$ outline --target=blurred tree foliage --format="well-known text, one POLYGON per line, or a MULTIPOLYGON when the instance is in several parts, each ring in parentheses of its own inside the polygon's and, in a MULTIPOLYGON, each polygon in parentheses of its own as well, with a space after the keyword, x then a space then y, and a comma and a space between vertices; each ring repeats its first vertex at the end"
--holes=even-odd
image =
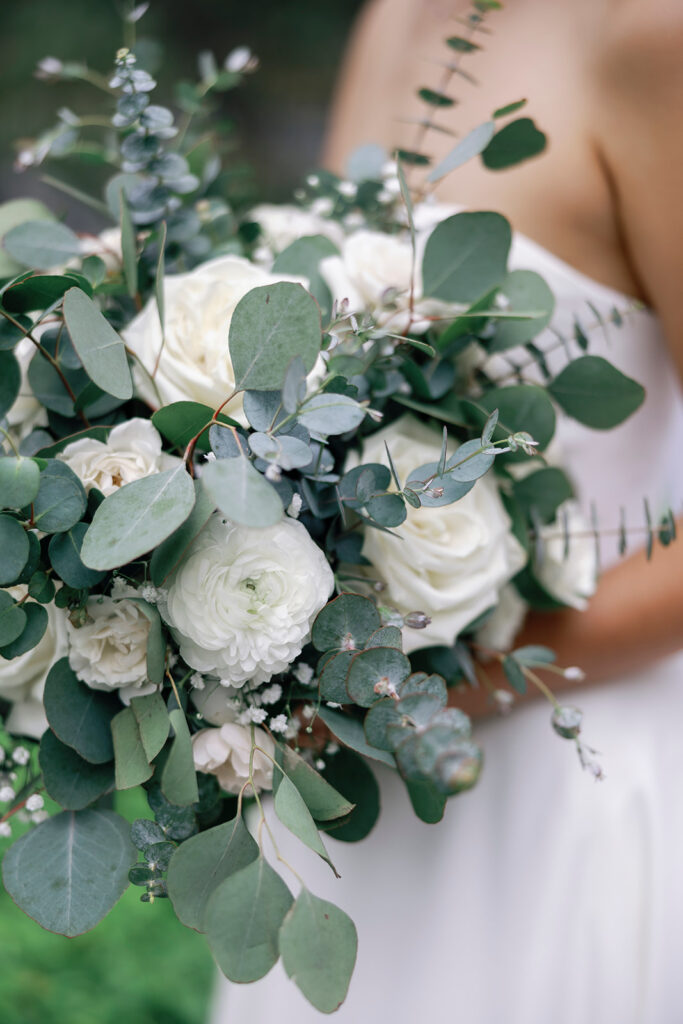
MULTIPOLYGON (((244 154, 253 164, 262 196, 275 200, 287 198, 303 173, 316 165, 335 77, 352 21, 363 0, 211 0, 154 0, 138 26, 138 35, 144 46, 152 39, 161 45, 161 66, 155 74, 160 83, 157 102, 172 102, 172 84, 181 78, 195 78, 198 52, 211 48, 220 64, 230 50, 246 44, 260 57, 261 67, 244 88, 223 96, 221 113, 236 121, 244 143, 244 154)), ((36 63, 47 54, 64 60, 86 60, 91 67, 109 73, 115 51, 122 42, 121 0, 3 0, 3 30, 0 36, 0 199, 21 195, 39 195, 69 217, 74 227, 90 226, 92 216, 39 182, 39 172, 13 173, 14 141, 34 135, 54 122, 56 109, 65 106, 81 112, 100 103, 100 97, 89 97, 87 85, 64 83, 50 85, 33 78, 36 63)))

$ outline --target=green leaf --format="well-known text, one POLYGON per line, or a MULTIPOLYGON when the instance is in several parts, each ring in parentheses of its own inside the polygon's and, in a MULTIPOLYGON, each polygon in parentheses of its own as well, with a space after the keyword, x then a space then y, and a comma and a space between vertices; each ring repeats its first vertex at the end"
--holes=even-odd
POLYGON ((356 960, 357 946, 356 928, 347 914, 333 904, 310 893, 306 888, 302 888, 296 901, 285 918, 280 931, 279 946, 285 970, 311 1004, 322 1013, 333 1013, 345 999, 356 960))
POLYGON ((346 679, 350 663, 356 652, 343 650, 330 657, 321 659, 321 667, 319 667, 319 686, 321 698, 327 701, 342 704, 348 703, 349 699, 346 687, 346 679))
POLYGON ((30 548, 27 533, 17 520, 8 515, 0 515, 0 585, 6 585, 14 583, 21 574, 28 560, 30 548))
POLYGON ((254 861, 259 856, 259 848, 245 826, 243 819, 242 815, 190 838, 178 847, 170 861, 167 880, 169 896, 177 916, 183 924, 198 931, 203 931, 205 912, 215 890, 224 880, 254 861))
POLYGON ((11 313, 18 314, 39 310, 44 310, 60 299, 66 291, 74 286, 74 278, 61 275, 31 275, 8 288, 3 294, 2 299, 3 306, 11 313))
POLYGON ((624 421, 640 407, 645 397, 645 390, 639 383, 623 374, 604 358, 598 356, 584 355, 570 362, 548 386, 549 392, 567 414, 586 426, 599 430, 611 429, 624 421))
POLYGON ((274 800, 274 809, 281 822, 303 843, 320 856, 330 867, 337 877, 337 872, 330 858, 320 837, 319 831, 305 802, 294 783, 285 775, 281 775, 275 791, 274 800))
POLYGON ((226 878, 214 891, 208 904, 205 916, 204 927, 211 950, 221 971, 233 982, 245 983, 257 980, 267 974, 279 957, 278 936, 282 922, 293 901, 292 895, 285 883, 261 855, 250 864, 226 878))
POLYGON ((188 806, 197 802, 199 798, 190 734, 183 709, 176 708, 169 713, 170 722, 175 734, 161 777, 161 788, 163 794, 169 802, 176 806, 188 806))
POLYGON ((427 181, 435 183, 440 180, 453 170, 462 165, 483 151, 495 133, 495 124, 492 120, 478 126, 467 134, 427 176, 427 181))
POLYGON ((123 341, 90 298, 80 288, 71 288, 65 293, 63 306, 64 318, 72 343, 82 362, 85 370, 92 381, 105 392, 125 401, 132 397, 134 387, 123 341))
POLYGON ((547 467, 538 470, 519 480, 515 480, 513 484, 513 497, 529 517, 533 511, 534 515, 543 523, 550 523, 556 518, 557 510, 562 503, 573 496, 573 490, 570 482, 565 473, 556 467, 547 467))
POLYGON ((0 507, 6 508, 19 509, 31 504, 37 495, 40 481, 40 471, 38 465, 33 459, 20 456, 7 456, 0 458, 0 507))
POLYGON ((371 635, 381 626, 381 619, 375 603, 370 599, 354 594, 341 594, 323 608, 314 621, 312 629, 312 643, 318 651, 362 649, 371 635))
POLYGON ((436 824, 443 818, 446 802, 446 797, 438 791, 434 783, 429 780, 406 780, 406 787, 413 809, 419 819, 428 824, 436 824))
MULTIPOLYGON (((546 448, 554 435, 556 422, 555 411, 545 389, 534 384, 520 384, 505 387, 495 388, 485 394, 480 401, 483 413, 476 416, 476 426, 483 427, 485 420, 494 409, 499 410, 499 422, 494 434, 496 441, 511 433, 526 431, 537 441, 541 450, 546 448)), ((523 461, 529 458, 522 451, 503 456, 506 461, 523 461)))
POLYGON ((496 133, 482 154, 482 161, 489 170, 499 170, 507 168, 538 155, 545 149, 547 138, 545 134, 537 128, 533 120, 525 117, 517 119, 507 124, 496 133))
POLYGON ((32 323, 29 318, 21 315, 15 316, 16 324, 4 318, 0 314, 0 350, 10 350, 26 335, 26 331, 31 329, 32 323))
POLYGON ((347 816, 353 810, 354 804, 350 802, 289 746, 278 745, 276 749, 277 762, 298 790, 313 818, 317 821, 329 821, 347 816))
POLYGON ((188 517, 194 505, 195 493, 191 478, 182 463, 170 470, 140 479, 123 486, 106 498, 96 511, 92 522, 85 536, 81 550, 81 557, 85 565, 94 569, 106 570, 121 566, 138 558, 170 536, 188 517))
POLYGON ((10 643, 0 648, 0 656, 8 660, 18 657, 36 647, 43 637, 46 631, 48 623, 48 616, 45 608, 38 604, 30 602, 22 605, 21 609, 26 617, 26 623, 20 635, 10 643))
MULTIPOLYGON (((35 221, 40 220, 55 221, 54 214, 40 201, 27 198, 19 198, 7 202, 0 205, 0 240, 13 228, 28 221, 35 221)), ((19 272, 21 266, 0 248, 0 278, 5 278, 19 272)))
POLYGON ((276 256, 272 268, 271 273, 301 276, 309 280, 309 290, 318 303, 324 318, 329 317, 331 308, 331 295, 328 287, 319 271, 319 263, 326 257, 339 254, 339 250, 330 239, 322 235, 313 235, 297 239, 276 256))
POLYGON ((322 706, 318 711, 318 715, 340 742, 361 754, 395 769, 396 765, 394 757, 389 753, 370 746, 367 741, 364 733, 362 721, 347 713, 322 706))
POLYGON ((64 263, 80 254, 80 244, 77 235, 63 224, 44 220, 31 220, 18 225, 7 232, 3 239, 3 247, 8 254, 21 265, 40 270, 47 270, 64 263))
POLYGON ((397 706, 398 702, 387 696, 376 701, 368 710, 364 722, 364 731, 368 742, 371 746, 388 751, 393 751, 400 740, 393 729, 390 734, 388 725, 402 726, 402 716, 397 706))
POLYGON ((74 750, 61 742, 51 730, 47 730, 41 738, 39 754, 39 763, 48 795, 66 810, 82 810, 114 787, 114 768, 111 762, 99 765, 94 765, 80 757, 74 750))
POLYGON ((320 826, 336 840, 347 842, 356 842, 366 837, 375 825, 380 812, 380 800, 379 787, 372 771, 366 760, 348 748, 340 748, 335 754, 325 755, 324 777, 349 799, 354 803, 353 811, 345 818, 325 822, 320 826))
POLYGON ((47 466, 41 473, 39 491, 33 503, 33 521, 36 528, 46 533, 66 532, 79 522, 86 511, 87 497, 81 481, 65 462, 55 459, 49 459, 47 466))
POLYGON ((494 118, 501 118, 509 115, 524 107, 527 102, 526 98, 521 100, 516 101, 496 109, 491 116, 494 118))
POLYGON ((6 889, 21 909, 47 930, 72 937, 90 930, 109 912, 128 886, 128 872, 137 855, 129 836, 129 824, 117 814, 109 811, 84 810, 75 812, 67 811, 50 818, 25 834, 8 850, 3 863, 3 877, 6 889))
POLYGON ((326 435, 338 435, 357 428, 364 421, 366 413, 364 408, 354 399, 342 394, 324 393, 311 396, 301 407, 297 417, 298 422, 311 432, 326 435))
POLYGON ((88 528, 88 524, 81 522, 75 524, 70 530, 54 535, 50 541, 48 551, 51 565, 61 580, 73 589, 89 588, 94 586, 104 578, 106 573, 93 570, 86 567, 81 560, 80 552, 85 534, 88 528))
POLYGON ((150 694, 132 698, 130 706, 137 721, 139 731, 142 744, 146 757, 150 762, 161 751, 168 737, 170 729, 170 722, 168 710, 160 693, 156 691, 150 694))
POLYGON ((133 597, 124 599, 133 601, 148 620, 150 624, 147 641, 146 660, 147 675, 150 682, 159 685, 163 682, 166 664, 166 644, 163 631, 160 614, 156 607, 143 599, 133 597))
POLYGON ((513 651, 513 656, 518 663, 527 666, 542 665, 553 664, 556 660, 556 655, 554 651, 547 647, 539 645, 526 645, 513 651))
POLYGON ((474 439, 461 444, 454 455, 450 457, 446 465, 449 477, 458 482, 471 482, 483 476, 494 463, 495 455, 480 451, 483 445, 480 439, 474 439))
MULTIPOLYGON (((178 401, 163 407, 155 412, 152 417, 152 422, 159 432, 174 446, 182 450, 202 429, 210 424, 214 413, 214 409, 200 403, 188 401, 178 401)), ((209 432, 207 428, 198 440, 196 446, 200 450, 205 451, 209 449, 209 432)), ((237 426, 236 422, 227 416, 220 414, 217 421, 230 425, 237 426)))
POLYGON ((70 666, 67 658, 62 658, 51 667, 46 680, 43 701, 48 722, 58 738, 92 764, 106 763, 115 757, 111 731, 111 723, 114 716, 121 707, 120 700, 112 695, 89 688, 77 678, 70 666))
POLYGON ((553 293, 540 275, 530 270, 515 270, 507 274, 500 287, 500 294, 506 298, 509 304, 505 308, 505 313, 524 312, 540 312, 541 316, 526 320, 501 320, 496 322, 495 334, 487 349, 491 353, 499 352, 515 346, 525 344, 542 332, 551 321, 555 305, 555 299, 553 293))
POLYGON ((239 524, 265 528, 276 524, 281 520, 283 513, 283 505, 277 491, 253 465, 245 456, 240 456, 233 458, 216 460, 207 464, 202 472, 202 481, 209 497, 226 517, 239 524))
POLYGON ((149 762, 144 749, 136 716, 130 707, 126 707, 115 715, 111 721, 111 729, 115 760, 116 790, 123 790, 136 787, 151 778, 154 769, 149 762))
POLYGON ((475 43, 465 38, 458 36, 454 36, 447 39, 446 40, 447 45, 459 53, 471 53, 480 49, 480 47, 475 43))
POLYGON ((347 677, 346 687, 351 700, 363 707, 370 707, 381 696, 387 692, 387 687, 398 689, 399 685, 410 675, 411 667, 407 656, 394 647, 375 647, 358 653, 351 662, 347 677))
POLYGON ((432 106, 439 108, 444 108, 454 106, 455 100, 446 94, 427 88, 420 88, 418 91, 419 98, 424 102, 432 106))
POLYGON ((7 591, 0 590, 0 647, 4 648, 15 641, 20 637, 27 625, 27 615, 23 608, 18 605, 7 591))
POLYGON ((505 276, 507 259, 511 242, 511 230, 508 221, 499 214, 490 212, 459 213, 441 222, 428 237, 422 264, 424 295, 450 302, 473 302, 500 283, 505 276))
POLYGON ((320 350, 321 340, 320 315, 317 304, 310 294, 299 284, 282 282, 271 285, 254 288, 241 299, 233 312, 229 333, 229 347, 237 389, 270 390, 281 388, 289 363, 299 354, 308 372, 312 369, 320 350))
POLYGON ((152 555, 150 563, 150 573, 153 584, 158 587, 162 586, 170 575, 181 563, 191 544, 208 522, 215 508, 213 500, 209 497, 200 480, 194 480, 195 503, 189 516, 182 525, 156 548, 152 555))
POLYGON ((503 658, 502 665, 504 672, 508 682, 512 688, 522 695, 526 693, 527 685, 526 678, 522 669, 514 657, 508 655, 503 658))
POLYGON ((124 276, 128 294, 133 299, 138 292, 138 275, 135 231, 133 226, 124 188, 120 187, 118 198, 121 232, 121 243, 124 276))
POLYGON ((14 403, 19 393, 21 385, 21 372, 18 361, 11 351, 0 351, 0 418, 4 418, 14 403))

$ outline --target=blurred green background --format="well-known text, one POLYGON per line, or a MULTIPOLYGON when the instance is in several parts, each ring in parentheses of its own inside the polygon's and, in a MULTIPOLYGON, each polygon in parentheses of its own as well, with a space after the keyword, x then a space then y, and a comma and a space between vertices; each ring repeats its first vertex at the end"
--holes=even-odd
MULTIPOLYGON (((155 101, 171 104, 171 84, 181 78, 195 78, 198 52, 211 48, 220 64, 234 47, 247 44, 261 59, 261 67, 241 89, 223 96, 221 114, 236 120, 243 142, 243 151, 256 170, 261 194, 272 199, 286 199, 306 171, 316 165, 335 77, 353 19, 363 0, 154 0, 138 27, 139 36, 160 42, 163 55, 155 101)), ((3 1024, 184 1024, 204 1024, 214 976, 213 963, 203 938, 178 924, 166 900, 148 906, 139 902, 139 890, 130 889, 104 922, 94 932, 71 940, 47 933, 29 919, 0 891, 0 1019, 3 1024)), ((86 60, 91 67, 106 73, 122 40, 121 0, 3 0, 0 43, 0 199, 25 195, 40 196, 79 228, 93 228, 92 213, 41 183, 39 170, 14 173, 15 140, 33 136, 54 123, 56 109, 65 106, 84 113, 101 102, 82 83, 49 85, 32 77, 38 60, 49 55, 65 60, 86 60)), ((130 819, 147 813, 143 795, 125 795, 122 810, 130 819)))

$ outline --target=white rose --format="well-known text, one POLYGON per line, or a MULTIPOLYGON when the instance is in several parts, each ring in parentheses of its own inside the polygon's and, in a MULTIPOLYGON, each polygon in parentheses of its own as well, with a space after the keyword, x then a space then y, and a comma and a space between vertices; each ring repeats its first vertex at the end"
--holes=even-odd
MULTIPOLYGON (((459 634, 472 620, 497 603, 501 589, 525 564, 525 553, 511 531, 509 518, 503 506, 495 480, 489 474, 477 481, 473 489, 457 502, 446 506, 415 509, 408 507, 406 521, 393 531, 396 536, 373 529, 365 530, 362 552, 387 584, 386 601, 404 614, 417 609, 432 617, 430 625, 418 631, 406 629, 404 634, 406 651, 430 645, 451 645, 459 634)), ((442 441, 438 434, 409 415, 373 435, 364 444, 362 461, 387 464, 384 442, 388 444, 399 477, 403 483, 412 471, 424 464, 439 460, 442 441)))
MULTIPOLYGON (((147 376, 138 370, 135 374, 138 394, 153 407, 183 400, 196 401, 215 409, 228 398, 236 385, 228 348, 229 328, 233 311, 241 298, 254 288, 286 280, 300 282, 300 278, 269 274, 240 256, 224 256, 205 263, 188 273, 167 276, 164 280, 165 322, 165 340, 162 348, 162 334, 156 302, 152 298, 122 333, 126 343, 154 379, 156 390, 147 376)), ((241 396, 237 396, 226 411, 232 416, 243 420, 241 396)))
POLYGON ((170 468, 178 463, 179 459, 163 452, 161 436, 149 420, 134 418, 113 428, 104 442, 91 438, 85 438, 69 444, 57 457, 66 463, 79 477, 87 492, 94 487, 100 490, 106 497, 124 485, 170 468))
POLYGON ((406 238, 369 230, 359 230, 345 239, 340 256, 328 256, 320 262, 320 272, 337 302, 348 299, 350 312, 370 314, 377 325, 399 334, 410 328, 411 333, 423 333, 431 325, 428 316, 446 316, 462 308, 433 299, 422 298, 419 245, 413 285, 413 314, 410 313, 412 254, 410 242, 406 238))
POLYGON ((91 688, 106 691, 117 690, 122 701, 128 705, 131 698, 153 692, 157 687, 148 681, 146 661, 147 642, 150 624, 137 603, 124 598, 136 594, 135 589, 124 586, 114 586, 113 597, 95 596, 88 599, 86 609, 91 621, 78 628, 67 622, 69 645, 69 662, 76 675, 91 688))
POLYGON ((542 557, 534 566, 534 573, 539 581, 551 595, 564 604, 584 611, 596 588, 598 568, 594 538, 587 522, 576 502, 568 501, 559 507, 556 522, 541 527, 542 557), (568 550, 565 541, 565 521, 569 537, 568 550))
POLYGON ((330 239, 336 246, 341 247, 345 235, 339 223, 317 215, 312 212, 293 205, 261 204, 250 211, 249 218, 260 225, 262 235, 261 242, 276 255, 296 240, 305 236, 322 235, 330 239))
POLYGON ((14 347, 13 352, 19 363, 21 374, 20 392, 6 416, 13 442, 17 443, 25 438, 36 428, 48 426, 47 413, 45 409, 35 397, 28 381, 28 367, 37 349, 31 339, 24 337, 14 347))
POLYGON ((333 574, 325 557, 300 522, 285 518, 275 526, 261 529, 235 525, 216 513, 191 545, 184 561, 171 579, 164 612, 178 642, 181 655, 190 667, 219 676, 224 681, 236 686, 250 680, 255 684, 267 681, 274 674, 282 671, 296 658, 309 638, 312 621, 328 600, 333 587, 333 574))
MULTIPOLYGON (((39 738, 48 726, 42 703, 45 680, 50 669, 55 662, 65 655, 67 650, 66 613, 51 603, 46 608, 48 619, 46 631, 39 643, 34 648, 10 661, 0 657, 0 697, 13 705, 5 724, 9 732, 39 738)), ((25 596, 27 589, 24 584, 7 589, 16 601, 25 596)))
POLYGON ((498 651, 510 650, 522 625, 528 609, 528 605, 512 584, 507 584, 500 590, 497 604, 490 616, 476 632, 476 643, 482 647, 498 651))
MULTIPOLYGON (((197 770, 215 775, 222 789, 236 796, 248 780, 252 743, 251 728, 228 722, 219 728, 209 728, 198 731, 192 738, 194 763, 197 770)), ((274 746, 273 741, 263 729, 254 728, 255 743, 270 755, 270 757, 258 750, 254 750, 252 776, 257 791, 272 789, 274 746)), ((247 789, 247 796, 251 790, 250 786, 247 789)))

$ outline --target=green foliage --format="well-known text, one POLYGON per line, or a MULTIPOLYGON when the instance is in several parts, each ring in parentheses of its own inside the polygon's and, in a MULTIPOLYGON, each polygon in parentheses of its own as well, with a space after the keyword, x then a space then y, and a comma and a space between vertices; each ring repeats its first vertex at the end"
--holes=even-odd
POLYGON ((27 624, 27 615, 23 608, 18 605, 7 591, 0 591, 0 648, 4 648, 16 641, 22 634, 27 624))
POLYGON ((114 769, 111 761, 95 765, 81 757, 75 750, 61 742, 52 730, 48 729, 43 735, 40 743, 39 762, 46 791, 64 810, 82 810, 114 788, 114 769))
POLYGON ((133 788, 147 781, 154 773, 143 746, 137 718, 131 707, 125 707, 111 719, 111 730, 114 752, 117 791, 133 788))
POLYGON ((3 878, 6 889, 17 904, 47 930, 70 936, 78 935, 92 928, 108 913, 127 887, 129 868, 135 856, 127 823, 119 816, 109 811, 84 810, 72 812, 65 811, 45 821, 20 839, 9 849, 3 861, 3 878))
POLYGON ((436 183, 449 173, 481 153, 486 147, 494 135, 496 126, 494 121, 489 121, 481 124, 471 131, 462 139, 458 143, 437 166, 432 169, 427 176, 427 181, 436 183))
POLYGON ((76 589, 92 587, 105 578, 106 573, 90 569, 83 564, 80 556, 80 552, 85 534, 88 528, 88 524, 81 522, 76 524, 66 531, 53 536, 48 547, 50 562, 58 577, 69 586, 76 589))
MULTIPOLYGON (((173 446, 183 450, 196 435, 210 424, 215 411, 209 407, 197 402, 179 401, 163 407, 155 412, 152 416, 152 422, 157 429, 173 446)), ((209 434, 207 428, 197 440, 196 447, 204 451, 209 449, 209 434)), ((236 422, 224 414, 219 414, 218 422, 236 426, 236 422)))
POLYGON ((326 605, 317 616, 312 629, 312 642, 318 651, 362 649, 369 637, 382 624, 375 603, 368 599, 354 594, 342 594, 326 605))
POLYGON ((281 822, 303 843, 320 856, 331 868, 336 876, 337 872, 321 839, 318 829, 304 800, 294 783, 286 775, 281 774, 278 780, 274 780, 274 809, 281 822))
POLYGON ((163 586, 170 575, 180 564, 189 546, 207 523, 215 508, 214 502, 209 496, 200 481, 194 480, 195 502, 189 516, 176 531, 154 549, 150 562, 150 575, 155 586, 163 586))
POLYGON ((188 517, 194 505, 195 494, 191 478, 182 464, 175 468, 137 480, 119 488, 100 505, 85 536, 80 554, 85 565, 94 569, 107 570, 123 565, 146 553, 170 536, 188 517))
POLYGON ((118 699, 106 693, 91 689, 77 679, 66 658, 62 658, 52 666, 45 682, 44 705, 49 724, 59 739, 86 760, 94 764, 102 764, 113 760, 114 754, 110 724, 120 705, 118 699))
POLYGON ((208 496, 223 514, 236 523, 257 527, 266 527, 274 525, 282 518, 283 512, 282 502, 276 490, 253 465, 245 456, 235 458, 218 460, 207 465, 202 476, 202 482, 208 496))
POLYGON ((123 400, 131 399, 133 392, 132 379, 123 342, 90 298, 80 288, 71 288, 65 293, 63 309, 65 322, 73 345, 80 358, 84 368, 93 382, 104 391, 123 400))
POLYGON ((502 320, 497 322, 494 336, 488 347, 489 352, 499 352, 515 346, 525 344, 542 332, 551 321, 555 305, 554 296, 542 277, 533 271, 523 270, 515 270, 507 274, 500 287, 500 295, 504 296, 508 303, 505 308, 506 313, 521 312, 532 312, 540 315, 528 320, 517 321, 511 320, 502 320))
POLYGON ((565 473, 556 467, 547 467, 538 470, 513 483, 514 499, 532 521, 537 520, 543 523, 550 523, 555 519, 559 506, 573 496, 573 489, 565 473))
POLYGON ((10 257, 23 266, 41 270, 49 270, 79 255, 80 245, 77 235, 64 224, 47 220, 23 221, 9 230, 3 237, 3 247, 10 257))
POLYGON ((544 151, 547 140, 546 135, 538 129, 533 120, 527 117, 518 119, 507 124, 496 133, 482 153, 482 160, 486 168, 490 170, 502 170, 538 155, 544 151))
POLYGON ((46 533, 59 533, 68 531, 81 520, 86 510, 87 502, 85 490, 78 476, 65 463, 55 459, 48 459, 46 468, 41 471, 39 489, 33 503, 33 525, 46 533))
POLYGON ((645 399, 645 392, 642 386, 624 374, 602 357, 586 355, 571 361, 548 386, 549 392, 567 414, 588 427, 601 430, 610 429, 620 424, 637 410, 645 399))
POLYGON ((21 372, 17 359, 11 351, 0 351, 0 417, 4 417, 14 403, 19 393, 21 381, 21 372))
POLYGON ((21 524, 8 515, 0 515, 0 586, 14 583, 21 574, 29 556, 29 543, 27 535, 21 524))
POLYGON ((8 660, 18 657, 36 647, 43 637, 46 631, 48 623, 48 616, 46 610, 39 604, 29 602, 22 605, 21 610, 25 616, 25 624, 21 632, 12 642, 0 647, 0 656, 8 660))
POLYGON ((40 472, 37 463, 32 459, 19 456, 0 457, 0 506, 4 508, 19 509, 32 503, 38 492, 40 480, 40 472))
POLYGON ((425 248, 422 267, 424 294, 450 302, 473 302, 501 283, 504 277, 511 240, 510 224, 499 213, 459 213, 439 223, 430 235, 425 248))
POLYGON ((298 238, 277 255, 273 263, 272 273, 301 276, 308 279, 310 292, 319 304, 323 318, 329 317, 331 309, 332 299, 329 289, 319 271, 320 261, 329 256, 338 255, 338 249, 327 237, 320 235, 298 238))
POLYGON ((169 719, 174 732, 172 744, 161 774, 161 788, 164 795, 169 802, 177 806, 188 806, 196 803, 199 797, 192 753, 192 744, 185 714, 180 708, 169 711, 169 719))

